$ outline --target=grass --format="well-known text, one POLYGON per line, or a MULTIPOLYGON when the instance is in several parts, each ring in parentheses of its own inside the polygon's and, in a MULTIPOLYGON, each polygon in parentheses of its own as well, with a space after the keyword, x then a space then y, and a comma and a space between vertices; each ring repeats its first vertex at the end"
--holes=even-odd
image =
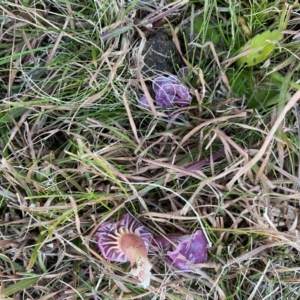
MULTIPOLYGON (((0 167, 0 253, 1 299, 258 299, 299 299, 299 278, 299 181, 299 62, 300 53, 298 3, 288 4, 283 1, 178 1, 170 4, 153 19, 148 15, 156 8, 147 1, 131 1, 131 6, 122 6, 123 1, 24 1, 0 1, 1 20, 0 35, 0 144, 2 157, 0 167), (147 291, 138 286, 135 278, 126 275, 129 265, 105 261, 98 250, 94 231, 105 221, 119 218, 125 211, 129 211, 155 235, 179 233, 181 228, 190 232, 203 228, 211 243, 207 264, 190 272, 178 272, 165 261, 163 254, 150 249, 149 256, 154 265, 151 285, 147 291), (147 94, 149 79, 142 77, 141 62, 142 50, 151 22, 155 31, 164 26, 182 54, 183 64, 189 66, 190 74, 186 83, 194 97, 190 108, 173 109, 173 115, 154 106, 148 111, 137 105, 141 93, 147 94), (269 30, 280 30, 284 35, 264 61, 254 66, 239 66, 236 61, 250 49, 243 48, 247 41, 269 30), (188 168, 205 159, 209 160, 198 170, 188 168), (214 161, 213 154, 222 149, 225 155, 214 161), (165 15, 169 21, 160 22, 165 15)), ((259 41, 263 46, 269 41, 259 41)))

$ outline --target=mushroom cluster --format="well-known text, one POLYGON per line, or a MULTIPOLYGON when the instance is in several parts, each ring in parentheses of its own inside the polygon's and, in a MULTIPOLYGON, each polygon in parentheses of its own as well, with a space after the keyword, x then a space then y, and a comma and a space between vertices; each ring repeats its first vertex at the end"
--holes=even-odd
POLYGON ((130 274, 138 278, 142 287, 147 288, 150 283, 152 264, 149 260, 148 256, 148 252, 150 244, 166 251, 169 263, 182 270, 191 270, 195 264, 200 264, 205 262, 207 258, 208 242, 200 229, 191 235, 171 235, 167 237, 153 237, 151 233, 130 214, 126 212, 118 222, 107 222, 101 225, 97 231, 98 245, 101 253, 106 260, 117 262, 125 262, 129 261, 131 264, 131 269, 130 274))
MULTIPOLYGON (((192 98, 188 88, 180 82, 180 78, 186 75, 187 71, 186 68, 182 68, 179 72, 179 77, 173 75, 167 76, 157 76, 154 80, 152 84, 152 88, 155 95, 155 101, 158 107, 163 108, 170 108, 175 106, 180 107, 185 107, 190 105, 192 98)), ((149 110, 150 106, 147 97, 143 94, 139 100, 139 105, 144 108, 149 110)))

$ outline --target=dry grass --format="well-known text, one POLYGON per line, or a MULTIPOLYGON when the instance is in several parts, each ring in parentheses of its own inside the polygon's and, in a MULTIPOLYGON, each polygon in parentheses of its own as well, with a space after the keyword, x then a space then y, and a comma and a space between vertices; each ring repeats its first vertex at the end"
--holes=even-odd
MULTIPOLYGON (((201 15, 204 11, 183 3, 177 7, 178 1, 159 12, 170 20, 161 26, 170 26, 170 32, 177 48, 196 79, 189 87, 193 97, 192 107, 176 109, 172 115, 152 104, 149 112, 136 105, 139 94, 144 93, 153 101, 148 79, 142 75, 142 51, 146 41, 147 26, 135 26, 132 21, 134 10, 122 8, 123 1, 46 1, 42 2, 0 1, 1 20, 0 37, 0 132, 1 136, 0 193, 0 253, 1 299, 244 299, 298 299, 300 294, 299 219, 300 200, 299 185, 299 120, 297 103, 300 97, 297 89, 299 46, 288 43, 282 46, 289 50, 271 60, 269 71, 278 67, 278 104, 264 108, 247 107, 247 97, 239 97, 230 91, 232 86, 228 71, 229 49, 206 41, 191 43, 193 55, 177 33, 182 24, 189 24, 189 20, 180 20, 180 16, 201 15), (156 249, 150 249, 150 258, 154 265, 151 285, 147 291, 138 286, 136 279, 125 274, 129 266, 105 261, 99 253, 94 233, 101 223, 120 217, 128 209, 157 236, 186 230, 192 232, 199 227, 205 231, 211 244, 208 262, 190 272, 175 270, 156 249), (112 32, 113 36, 103 41, 103 33, 112 32), (198 62, 196 55, 204 58, 198 62)), ((207 20, 222 17, 228 31, 240 40, 242 29, 232 16, 242 14, 236 2, 231 8, 222 1, 208 1, 204 16, 207 20)), ((294 25, 298 7, 296 3, 290 10, 290 26, 294 25)), ((147 7, 147 23, 153 7, 147 7)))

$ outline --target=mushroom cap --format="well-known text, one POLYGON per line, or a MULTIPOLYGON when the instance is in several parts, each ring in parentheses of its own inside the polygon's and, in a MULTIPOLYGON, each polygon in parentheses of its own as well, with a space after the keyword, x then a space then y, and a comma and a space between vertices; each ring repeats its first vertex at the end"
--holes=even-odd
POLYGON ((191 95, 189 93, 189 89, 185 86, 181 84, 165 84, 160 88, 156 94, 156 101, 157 105, 163 108, 169 108, 175 105, 180 107, 184 107, 189 106, 192 99, 191 95))
POLYGON ((138 102, 139 106, 147 110, 150 110, 150 105, 148 100, 146 96, 144 95, 143 95, 139 98, 138 102))
POLYGON ((158 106, 162 108, 170 108, 173 106, 178 106, 180 107, 189 106, 192 98, 187 87, 181 84, 177 76, 170 75, 169 77, 163 76, 157 76, 154 80, 152 84, 153 91, 156 95, 155 99, 158 106))
POLYGON ((164 249, 171 249, 171 251, 168 251, 167 254, 170 262, 176 267, 182 270, 191 270, 193 264, 200 264, 205 262, 207 258, 207 253, 209 246, 207 241, 204 235, 201 230, 197 230, 194 234, 190 235, 171 235, 166 238, 162 237, 155 238, 152 243, 160 246, 164 249))
POLYGON ((178 84, 180 83, 177 77, 178 76, 171 75, 167 77, 165 76, 158 76, 153 80, 152 87, 153 91, 156 93, 164 86, 162 85, 169 84, 178 84))
POLYGON ((177 74, 178 77, 181 81, 185 79, 189 76, 189 68, 187 67, 183 67, 181 68, 180 68, 177 74))
POLYGON ((172 251, 167 252, 169 258, 176 267, 182 270, 191 270, 191 264, 200 264, 205 262, 207 258, 208 243, 206 239, 201 230, 197 230, 192 236, 188 236, 180 241, 177 248, 172 251))
MULTIPOLYGON (((152 234, 130 214, 128 212, 122 216, 118 222, 105 222, 97 229, 98 245, 100 250, 104 258, 110 261, 122 262, 126 262, 130 259, 120 247, 121 243, 120 242, 122 237, 126 238, 125 234, 129 238, 133 236, 137 238, 140 237, 144 243, 145 248, 147 253, 152 239, 152 234)), ((133 239, 134 242, 137 239, 133 239)))

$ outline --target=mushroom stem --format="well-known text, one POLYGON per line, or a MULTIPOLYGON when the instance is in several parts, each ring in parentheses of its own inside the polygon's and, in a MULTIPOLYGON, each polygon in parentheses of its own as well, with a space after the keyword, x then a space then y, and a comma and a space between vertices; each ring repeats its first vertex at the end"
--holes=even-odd
POLYGON ((131 269, 130 273, 133 275, 138 277, 141 282, 141 284, 145 289, 150 283, 152 265, 148 259, 147 250, 145 244, 143 240, 139 235, 132 233, 120 232, 121 235, 119 239, 119 245, 120 249, 124 252, 131 264, 131 269))
POLYGON ((107 222, 101 225, 97 231, 99 249, 104 257, 105 258, 111 261, 123 262, 130 261, 131 265, 131 269, 130 274, 136 276, 140 280, 141 284, 144 288, 148 287, 150 283, 152 265, 148 258, 148 251, 152 238, 152 234, 142 225, 138 222, 129 214, 125 214, 117 223, 107 222))

